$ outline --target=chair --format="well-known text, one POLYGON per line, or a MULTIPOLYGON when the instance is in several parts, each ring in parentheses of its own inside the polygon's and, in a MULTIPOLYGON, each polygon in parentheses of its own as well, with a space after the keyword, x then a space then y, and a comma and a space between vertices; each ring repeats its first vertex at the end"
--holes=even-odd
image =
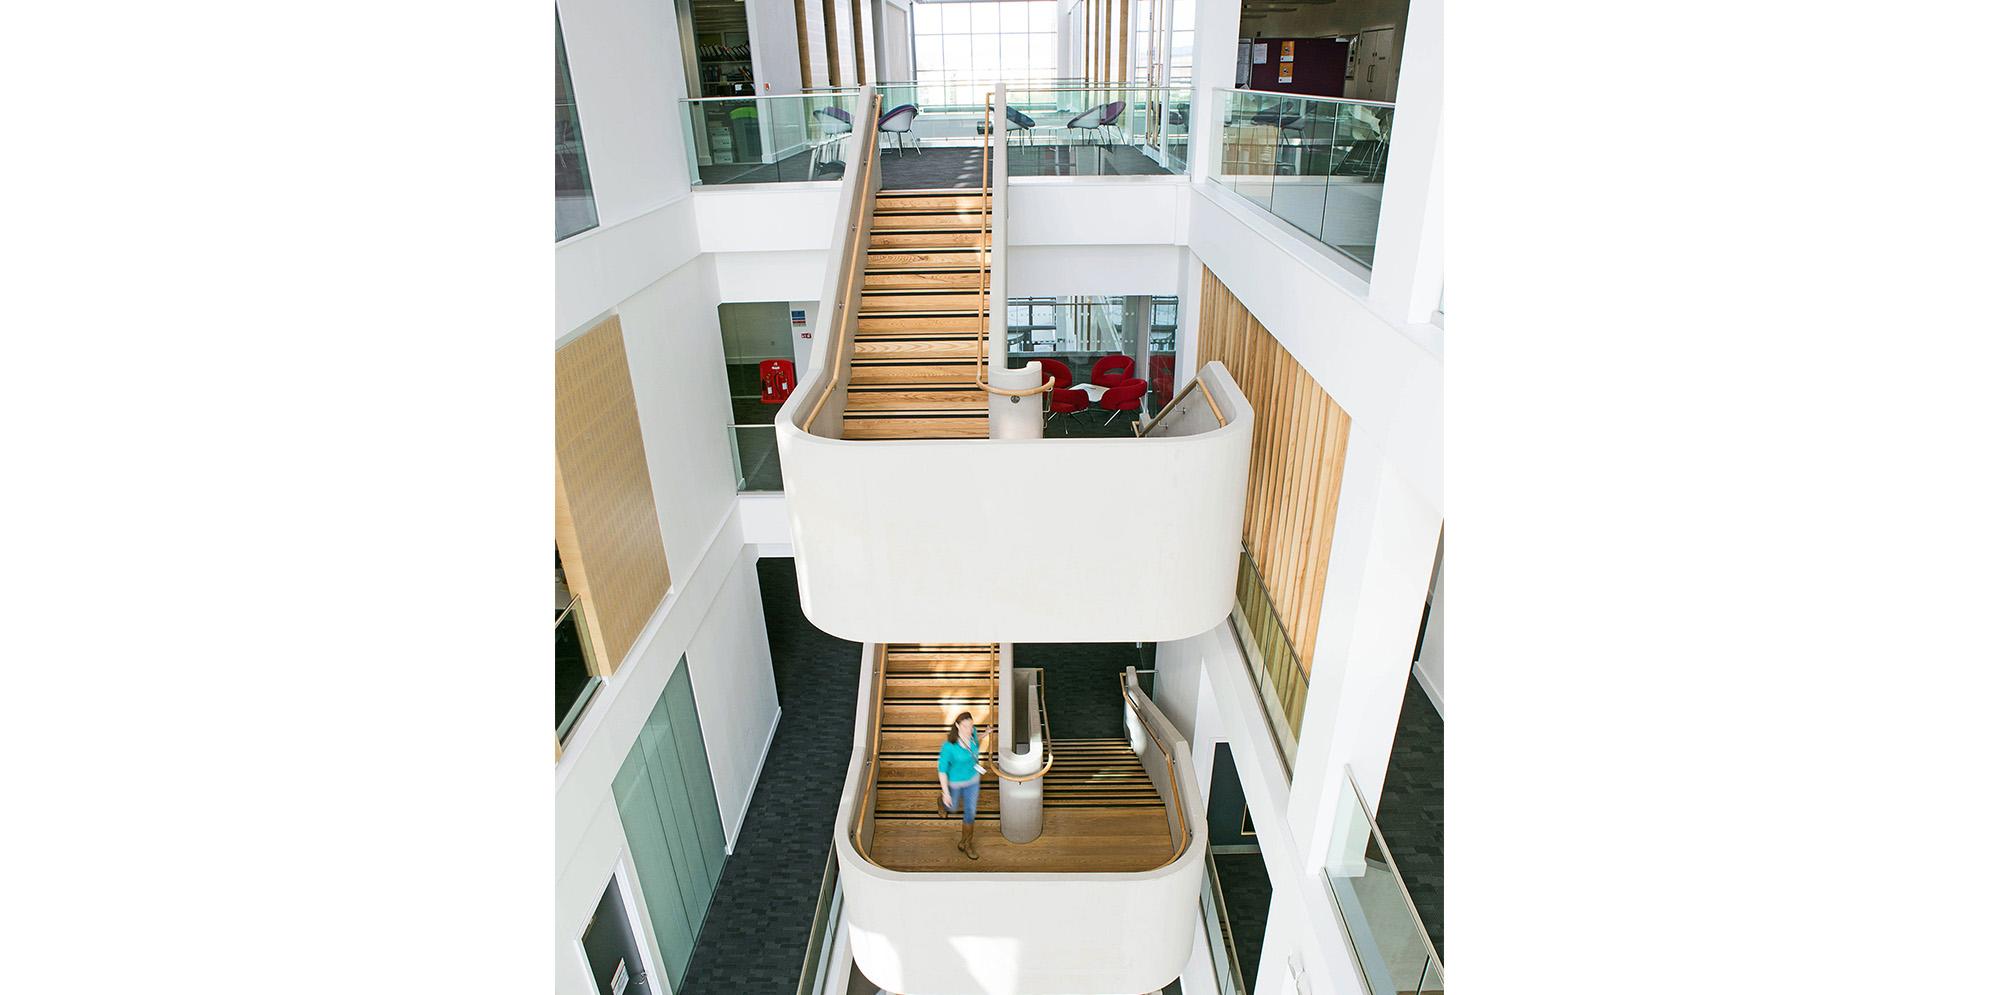
POLYGON ((1044 423, 1051 421, 1058 414, 1073 415, 1089 408, 1090 402, 1087 393, 1079 389, 1058 389, 1050 392, 1049 414, 1044 423))
POLYGON ((1094 385, 1110 388, 1118 387, 1134 379, 1133 374, 1136 368, 1134 360, 1121 354, 1112 354, 1100 358, 1093 364, 1090 381, 1094 385))
POLYGON ((1175 356, 1171 353, 1156 353, 1149 357, 1149 373, 1148 380, 1150 388, 1162 398, 1172 397, 1174 390, 1175 356))
POLYGON ((1036 361, 1041 362, 1041 372, 1045 383, 1050 377, 1055 380, 1055 390, 1061 390, 1069 388, 1073 381, 1073 376, 1067 365, 1059 360, 1043 358, 1036 361))
POLYGON ((822 165, 831 167, 835 161, 832 155, 838 151, 836 137, 851 133, 853 120, 851 114, 843 108, 830 106, 814 109, 813 115, 818 121, 823 139, 813 143, 808 163, 808 179, 818 178, 822 165))
POLYGON ((1141 400, 1148 386, 1144 380, 1132 379, 1106 391, 1098 403, 1101 408, 1110 412, 1104 424, 1109 425, 1120 411, 1137 411, 1141 405, 1141 400))
POLYGON ((1005 108, 1006 130, 1009 134, 1016 131, 1024 132, 1024 136, 1032 141, 1032 131, 1036 123, 1034 118, 1026 115, 1010 105, 1005 108))
POLYGON ((1099 129, 1115 125, 1126 106, 1125 101, 1114 101, 1104 104, 1098 105, 1074 117, 1067 123, 1067 127, 1074 130, 1089 130, 1095 134, 1099 129))
MULTIPOLYGON (((902 137, 910 132, 918 112, 917 106, 910 104, 904 104, 896 107, 882 115, 878 122, 878 129, 897 136, 897 150, 900 158, 904 147, 902 137)), ((917 145, 919 156, 921 153, 921 141, 917 145)))
POLYGON ((852 131, 852 116, 847 110, 837 107, 823 107, 813 111, 814 116, 821 119, 820 125, 824 134, 831 135, 845 134, 852 131))

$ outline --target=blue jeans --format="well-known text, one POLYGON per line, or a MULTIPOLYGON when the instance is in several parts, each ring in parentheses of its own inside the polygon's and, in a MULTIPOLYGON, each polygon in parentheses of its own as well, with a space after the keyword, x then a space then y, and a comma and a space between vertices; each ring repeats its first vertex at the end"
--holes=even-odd
POLYGON ((973 823, 976 814, 979 789, 979 780, 975 778, 966 782, 950 783, 950 791, 951 801, 948 807, 962 812, 962 821, 967 824, 973 823))

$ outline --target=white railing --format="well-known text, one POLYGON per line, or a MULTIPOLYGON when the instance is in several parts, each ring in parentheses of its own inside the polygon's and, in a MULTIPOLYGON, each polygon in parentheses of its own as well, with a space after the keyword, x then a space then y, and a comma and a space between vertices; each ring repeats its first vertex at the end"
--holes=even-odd
POLYGON ((1127 676, 1123 683, 1130 713, 1144 726, 1133 734, 1146 745, 1141 757, 1167 805, 1176 848, 1173 860, 1149 871, 1065 873, 904 872, 881 867, 865 856, 873 837, 871 785, 874 767, 877 648, 864 644, 851 760, 837 818, 834 846, 839 864, 849 945, 855 963, 876 986, 908 995, 1060 995, 1064 993, 1157 991, 1182 974, 1192 952, 1199 915, 1207 839, 1189 745, 1127 676))

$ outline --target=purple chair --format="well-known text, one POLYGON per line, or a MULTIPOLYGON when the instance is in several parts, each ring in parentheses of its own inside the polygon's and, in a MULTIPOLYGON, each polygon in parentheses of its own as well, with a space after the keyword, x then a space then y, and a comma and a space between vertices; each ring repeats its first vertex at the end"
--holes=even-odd
POLYGON ((1119 100, 1095 106, 1071 119, 1067 124, 1069 129, 1088 130, 1100 136, 1098 129, 1115 126, 1126 106, 1126 102, 1119 100))
MULTIPOLYGON (((900 158, 903 148, 902 137, 910 132, 918 112, 917 107, 913 104, 902 104, 883 114, 878 123, 878 129, 897 136, 897 148, 900 158)), ((919 140, 917 147, 920 156, 921 144, 919 140)))
POLYGON ((847 110, 837 107, 823 107, 813 111, 814 116, 820 118, 822 131, 829 135, 845 134, 852 131, 852 116, 847 110))

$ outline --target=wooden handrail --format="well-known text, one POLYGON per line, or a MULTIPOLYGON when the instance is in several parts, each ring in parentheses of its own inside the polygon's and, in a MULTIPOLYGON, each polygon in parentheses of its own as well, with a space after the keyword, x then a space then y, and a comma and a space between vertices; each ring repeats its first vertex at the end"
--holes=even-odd
POLYGON ((1177 767, 1172 750, 1163 744, 1153 728, 1144 711, 1132 697, 1131 690, 1126 684, 1125 676, 1121 671, 1119 678, 1121 693, 1133 710, 1135 716, 1166 761, 1168 778, 1176 810, 1180 813, 1181 837, 1174 854, 1167 863, 1172 863, 1185 853, 1191 841, 1191 831, 1187 810, 1180 793, 1177 767))
MULTIPOLYGON (((980 146, 980 186, 986 195, 980 202, 980 339, 977 358, 972 365, 972 384, 987 394, 997 394, 1003 398, 1028 398, 1056 390, 1056 378, 1049 378, 1038 388, 997 388, 986 382, 986 356, 994 343, 994 291, 992 284, 992 245, 994 241, 994 169, 991 164, 994 151, 994 95, 986 91, 986 121, 982 125, 986 139, 980 146)), ((1006 135, 1006 126, 1002 126, 999 134, 1006 135)))
MULTIPOLYGON (((858 230, 865 203, 873 199, 878 156, 877 128, 853 131, 858 146, 860 171, 857 175, 857 194, 848 219, 847 253, 842 261, 841 278, 834 304, 833 323, 833 341, 829 343, 827 358, 830 365, 827 378, 808 415, 801 426, 808 434, 838 382, 846 341, 850 302, 855 296, 858 257, 870 236, 858 230)), ((881 96, 874 92, 870 97, 866 120, 878 120, 881 96)))
POLYGON ((864 759, 862 771, 866 781, 860 805, 856 808, 850 828, 850 838, 857 853, 871 864, 880 867, 860 839, 859 830, 863 820, 872 816, 875 807, 876 785, 878 778, 877 765, 879 761, 881 730, 881 713, 886 666, 886 644, 878 643, 875 658, 869 753, 864 759))
MULTIPOLYGON (((1046 709, 1046 684, 1044 679, 1037 682, 1041 690, 1038 698, 1043 736, 1043 749, 1045 760, 1040 770, 1032 774, 1022 775, 1013 775, 1000 768, 996 759, 995 772, 1001 778, 1019 783, 1035 780, 1047 774, 1053 765, 1053 749, 1046 709)), ((1040 674, 1045 672, 1043 668, 1017 668, 1017 670, 1027 670, 1031 669, 1040 674)))

